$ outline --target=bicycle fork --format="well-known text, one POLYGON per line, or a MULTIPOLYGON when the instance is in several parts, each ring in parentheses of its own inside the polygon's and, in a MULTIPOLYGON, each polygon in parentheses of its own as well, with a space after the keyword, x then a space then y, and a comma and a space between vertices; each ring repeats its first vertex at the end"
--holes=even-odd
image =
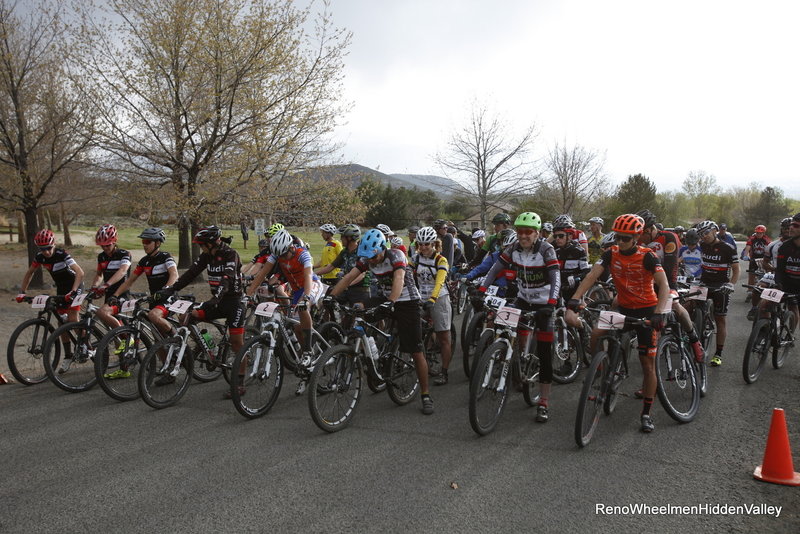
POLYGON ((180 327, 177 331, 178 336, 180 336, 183 341, 178 352, 174 365, 170 371, 166 371, 171 367, 174 351, 173 346, 170 346, 169 351, 164 360, 164 364, 158 373, 163 374, 168 372, 169 376, 176 377, 180 372, 180 367, 187 348, 188 342, 189 331, 187 327, 180 327))
POLYGON ((488 389, 493 376, 493 373, 495 365, 503 365, 502 370, 497 384, 496 391, 501 392, 505 390, 506 382, 507 384, 508 372, 510 367, 509 363, 513 350, 511 343, 506 338, 501 338, 506 345, 506 350, 501 360, 491 359, 488 366, 485 374, 483 378, 482 387, 484 389, 488 389))
POLYGON ((271 372, 271 355, 273 354, 277 344, 276 339, 272 332, 267 332, 265 336, 269 342, 266 351, 266 356, 262 369, 262 356, 264 356, 264 350, 261 344, 257 344, 253 360, 252 371, 249 376, 249 378, 259 377, 258 379, 263 380, 269 377, 271 372))

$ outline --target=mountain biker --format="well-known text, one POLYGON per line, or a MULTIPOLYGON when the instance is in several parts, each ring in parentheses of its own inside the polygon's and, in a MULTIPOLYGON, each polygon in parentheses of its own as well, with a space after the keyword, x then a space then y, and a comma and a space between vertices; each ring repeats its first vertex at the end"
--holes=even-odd
POLYGON ((701 265, 702 261, 701 252, 699 245, 699 236, 695 228, 686 232, 684 237, 685 243, 679 250, 679 265, 682 265, 687 276, 691 276, 695 278, 699 278, 702 271, 701 265))
MULTIPOLYGON (((324 242, 323 248, 320 260, 313 268, 317 268, 329 265, 339 254, 342 250, 343 244, 334 238, 334 234, 338 233, 338 228, 332 224, 323 224, 319 229, 324 242)), ((335 268, 320 277, 323 283, 330 285, 334 285, 339 277, 339 269, 335 268)))
MULTIPOLYGON (((347 224, 339 229, 344 247, 337 258, 331 262, 328 266, 318 268, 313 271, 317 274, 325 274, 329 269, 340 268, 340 279, 354 268, 358 260, 357 248, 361 237, 361 231, 360 227, 354 224, 347 224)), ((371 277, 370 273, 365 273, 364 276, 357 277, 345 291, 344 289, 344 294, 350 306, 352 306, 358 303, 364 305, 370 299, 370 293, 371 277)))
POLYGON ((95 238, 96 243, 103 250, 98 254, 96 274, 90 291, 96 295, 105 295, 104 303, 97 311, 95 316, 111 329, 118 327, 122 324, 114 317, 119 311, 119 307, 110 303, 111 298, 114 293, 124 282, 127 278, 132 260, 130 252, 117 246, 118 235, 115 225, 106 224, 100 227, 97 232, 95 238))
POLYGON ((593 217, 589 219, 590 227, 590 235, 588 239, 588 261, 590 265, 595 263, 599 258, 602 253, 602 249, 600 245, 604 236, 602 232, 604 221, 601 217, 593 217))

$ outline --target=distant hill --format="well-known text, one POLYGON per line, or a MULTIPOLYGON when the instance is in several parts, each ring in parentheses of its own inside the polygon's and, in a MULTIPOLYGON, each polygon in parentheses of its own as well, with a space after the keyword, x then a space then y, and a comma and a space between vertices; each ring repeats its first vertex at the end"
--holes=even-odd
POLYGON ((405 181, 421 189, 429 189, 446 192, 451 195, 456 191, 462 190, 466 193, 468 192, 462 185, 450 179, 444 177, 433 175, 401 174, 391 174, 390 176, 396 179, 405 181))
POLYGON ((384 184, 389 184, 393 187, 399 187, 425 189, 432 190, 443 196, 448 196, 452 194, 452 188, 461 188, 457 183, 446 178, 432 175, 394 174, 388 174, 357 164, 348 164, 319 167, 305 171, 305 173, 319 179, 337 178, 349 180, 354 188, 358 187, 364 179, 371 179, 384 184))

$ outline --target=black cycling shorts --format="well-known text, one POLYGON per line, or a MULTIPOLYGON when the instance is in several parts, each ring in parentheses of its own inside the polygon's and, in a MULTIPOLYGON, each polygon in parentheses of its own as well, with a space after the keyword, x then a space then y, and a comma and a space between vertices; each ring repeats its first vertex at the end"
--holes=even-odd
POLYGON ((210 321, 215 319, 226 318, 226 325, 232 334, 243 333, 244 330, 246 305, 239 296, 225 297, 218 301, 207 301, 202 303, 200 307, 196 309, 199 320, 210 321))

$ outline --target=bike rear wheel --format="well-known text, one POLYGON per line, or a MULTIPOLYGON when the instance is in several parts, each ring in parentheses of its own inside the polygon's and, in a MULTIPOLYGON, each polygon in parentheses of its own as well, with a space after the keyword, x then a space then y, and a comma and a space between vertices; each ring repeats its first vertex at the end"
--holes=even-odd
POLYGON ((137 383, 140 395, 144 402, 155 409, 162 409, 174 405, 185 393, 189 386, 193 365, 192 355, 188 347, 179 366, 175 366, 176 359, 183 342, 182 338, 175 336, 158 341, 152 346, 143 360, 137 379, 137 383), (169 362, 165 369, 164 362, 169 362))
POLYGON ((463 342, 462 340, 463 367, 465 374, 468 378, 471 376, 471 364, 480 357, 483 351, 478 352, 477 348, 484 332, 484 327, 486 319, 486 311, 480 311, 474 313, 466 330, 463 342))
POLYGON ((352 420, 363 392, 363 379, 362 365, 358 355, 353 352, 353 347, 349 345, 338 345, 331 348, 322 355, 310 378, 308 400, 309 411, 313 421, 322 430, 332 433, 344 429, 352 420))
POLYGON ((610 369, 610 359, 607 352, 601 351, 594 356, 585 376, 578 404, 574 433, 576 443, 581 447, 585 447, 591 440, 598 426, 602 406, 604 402, 606 383, 605 379, 610 369))
POLYGON ((773 348, 772 361, 773 368, 780 369, 784 364, 786 359, 794 348, 794 334, 796 317, 792 311, 786 311, 782 317, 781 326, 778 333, 778 346, 773 348))
POLYGON ((44 352, 44 366, 48 376, 54 384, 63 390, 72 393, 83 392, 94 386, 97 381, 94 370, 94 359, 97 347, 104 334, 98 328, 93 326, 89 332, 85 323, 80 321, 65 324, 54 330, 45 343, 44 352), (68 336, 73 349, 72 357, 66 366, 66 357, 63 361, 68 370, 61 372, 66 367, 60 366, 59 355, 65 354, 61 339, 62 335, 68 336), (55 348, 60 345, 60 349, 55 348))
POLYGON ((415 363, 411 354, 406 352, 400 352, 399 347, 399 336, 394 336, 388 355, 389 360, 387 364, 388 372, 384 377, 386 380, 388 394, 392 401, 399 405, 404 405, 409 403, 417 393, 419 386, 415 363))
POLYGON ((487 435, 495 429, 499 421, 508 396, 509 384, 509 375, 506 369, 509 364, 506 360, 507 344, 502 341, 495 341, 476 360, 470 384, 469 409, 470 424, 474 431, 480 435, 487 435))
POLYGON ((423 341, 423 345, 428 368, 428 376, 437 376, 441 373, 442 367, 442 360, 441 351, 436 334, 431 327, 427 332, 423 341))
POLYGON ((112 398, 119 401, 127 401, 135 399, 139 396, 137 381, 137 376, 140 369, 140 363, 154 342, 142 329, 137 333, 136 327, 123 325, 108 332, 98 344, 95 360, 95 374, 98 383, 105 393, 112 398))
MULTIPOLYGON (((44 347, 47 339, 55 329, 54 325, 42 318, 34 318, 21 323, 14 331, 9 339, 7 350, 7 361, 9 369, 18 382, 24 385, 33 385, 41 383, 47 380, 48 376, 44 366, 44 347)), ((52 356, 60 360, 61 343, 54 346, 57 353, 52 356)))
POLYGON ((658 344, 656 360, 657 394, 664 409, 674 420, 680 423, 686 423, 692 421, 698 412, 700 400, 700 394, 693 363, 689 355, 682 350, 676 337, 670 334, 661 337, 658 344))
POLYGON ((225 326, 215 322, 204 323, 204 327, 215 342, 214 357, 210 358, 206 351, 205 345, 198 335, 196 338, 193 332, 189 337, 187 350, 191 350, 193 357, 192 377, 201 382, 210 382, 219 378, 223 373, 223 366, 218 364, 225 359, 232 359, 236 356, 230 354, 229 341, 225 336, 225 326))
POLYGON ((620 344, 617 349, 618 353, 616 356, 611 358, 612 364, 611 370, 612 374, 608 389, 605 393, 604 397, 603 410, 606 415, 611 415, 615 409, 619 396, 619 388, 622 382, 626 377, 626 371, 624 359, 620 351, 627 350, 631 350, 631 338, 624 333, 621 337, 620 344))
POLYGON ((742 366, 743 377, 746 383, 751 384, 757 381, 764 367, 767 356, 771 348, 771 327, 769 319, 758 319, 753 326, 745 348, 742 366))

